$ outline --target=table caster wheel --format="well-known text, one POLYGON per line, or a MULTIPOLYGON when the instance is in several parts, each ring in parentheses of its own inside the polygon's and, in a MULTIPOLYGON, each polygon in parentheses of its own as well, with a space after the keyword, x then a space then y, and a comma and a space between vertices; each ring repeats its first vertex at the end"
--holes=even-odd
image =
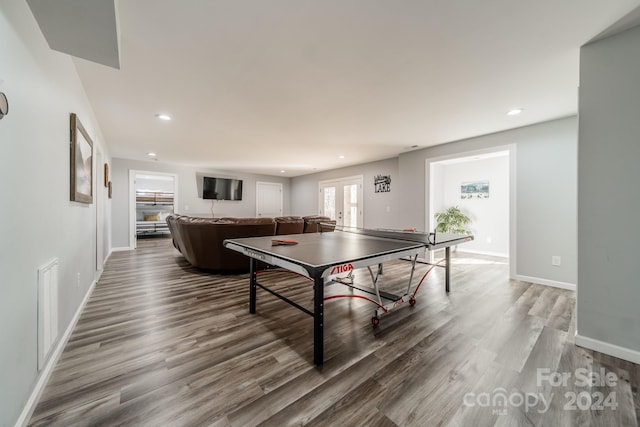
POLYGON ((413 306, 417 303, 416 302, 415 298, 410 298, 409 303, 412 307, 413 306))
POLYGON ((380 322, 379 318, 374 316, 374 317, 371 318, 371 322, 373 326, 375 326, 379 325, 379 320, 380 322))

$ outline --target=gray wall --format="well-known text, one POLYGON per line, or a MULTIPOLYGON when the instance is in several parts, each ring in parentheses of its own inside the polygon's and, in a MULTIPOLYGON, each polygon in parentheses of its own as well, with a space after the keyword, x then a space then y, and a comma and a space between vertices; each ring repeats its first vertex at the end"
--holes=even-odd
POLYGON ((398 202, 400 218, 399 223, 404 227, 425 228, 425 212, 429 212, 429 200, 425 196, 429 183, 429 177, 425 175, 426 160, 516 144, 515 156, 516 230, 517 255, 515 261, 516 275, 542 282, 553 282, 572 285, 577 283, 577 200, 577 121, 575 117, 557 120, 442 145, 399 155, 399 183, 400 191, 398 202), (551 265, 551 258, 554 254, 562 257, 562 266, 556 267, 551 265))
POLYGON ((113 232, 112 236, 113 248, 129 247, 129 170, 169 173, 178 175, 178 203, 175 208, 176 213, 187 215, 211 217, 211 200, 202 200, 202 175, 243 179, 243 201, 214 201, 214 213, 216 217, 256 217, 256 181, 283 183, 283 214, 288 215, 291 209, 290 194, 290 179, 285 177, 248 174, 224 171, 151 161, 139 161, 114 158, 112 164, 113 202, 113 232))
POLYGON ((640 38, 640 26, 581 48, 579 119, 579 158, 578 229, 579 254, 578 275, 580 283, 578 294, 578 336, 619 346, 636 352, 635 363, 640 363, 640 263, 638 259, 640 252, 640 186, 640 38))
POLYGON ((319 181, 328 180, 359 175, 363 175, 364 192, 363 197, 364 211, 363 226, 370 228, 397 228, 402 226, 397 217, 402 207, 397 204, 400 187, 398 180, 398 158, 380 161, 292 178, 291 183, 291 194, 292 214, 301 216, 318 213, 319 181), (374 193, 374 179, 375 175, 391 175, 391 193, 374 193))
MULTIPOLYGON (((37 268, 56 256, 59 260, 59 337, 63 335, 96 276, 96 229, 109 230, 108 223, 97 224, 96 203, 89 205, 69 201, 69 117, 71 112, 77 113, 94 142, 94 149, 102 152, 102 162, 108 161, 109 157, 91 108, 70 57, 50 50, 25 2, 21 0, 5 0, 0 3, 0 90, 6 93, 10 106, 9 114, 0 121, 0 193, 3 199, 0 214, 0 270, 3 274, 0 289, 0 426, 10 426, 15 423, 34 388, 39 374, 37 367, 37 268)), ((104 196, 105 188, 100 184, 94 188, 94 197, 104 196)), ((100 176, 101 165, 97 165, 96 176, 100 176)))

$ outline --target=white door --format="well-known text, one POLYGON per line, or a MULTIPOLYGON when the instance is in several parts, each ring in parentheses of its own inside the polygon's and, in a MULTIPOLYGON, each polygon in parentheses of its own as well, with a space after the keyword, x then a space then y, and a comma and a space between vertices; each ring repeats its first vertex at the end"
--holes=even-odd
POLYGON ((264 217, 271 218, 278 217, 283 215, 283 187, 281 183, 257 182, 256 185, 256 217, 264 217))
POLYGON ((324 181, 320 182, 320 187, 319 214, 335 219, 338 226, 363 228, 363 178, 360 176, 338 179, 340 180, 324 181))

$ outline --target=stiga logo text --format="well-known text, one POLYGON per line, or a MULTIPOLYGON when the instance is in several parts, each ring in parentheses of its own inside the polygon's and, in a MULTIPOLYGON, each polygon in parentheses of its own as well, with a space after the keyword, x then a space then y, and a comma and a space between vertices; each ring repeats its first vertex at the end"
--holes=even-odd
POLYGON ((246 249, 245 252, 246 255, 253 258, 257 259, 264 260, 266 259, 265 255, 257 252, 251 251, 253 250, 246 249))
POLYGON ((353 270, 354 268, 352 264, 348 263, 349 264, 338 265, 333 267, 330 273, 331 275, 335 274, 344 273, 353 270))

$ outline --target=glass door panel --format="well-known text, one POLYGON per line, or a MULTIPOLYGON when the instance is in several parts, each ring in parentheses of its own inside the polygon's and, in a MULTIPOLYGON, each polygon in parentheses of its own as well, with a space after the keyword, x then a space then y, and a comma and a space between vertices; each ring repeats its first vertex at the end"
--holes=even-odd
POLYGON ((362 178, 354 178, 320 183, 320 198, 319 202, 320 206, 319 213, 336 221, 337 226, 354 227, 363 227, 363 209, 362 178))
POLYGON ((358 227, 358 184, 350 184, 348 185, 343 185, 343 225, 349 227, 358 227))
POLYGON ((323 202, 323 206, 321 214, 335 220, 336 218, 336 186, 325 186, 322 192, 323 202))

